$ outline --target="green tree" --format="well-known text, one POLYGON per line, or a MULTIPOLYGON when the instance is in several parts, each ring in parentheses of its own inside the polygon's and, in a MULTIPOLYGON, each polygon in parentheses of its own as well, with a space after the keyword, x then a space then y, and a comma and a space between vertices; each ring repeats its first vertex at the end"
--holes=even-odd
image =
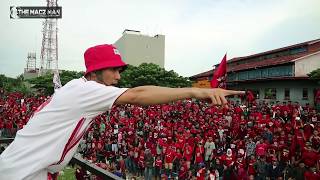
POLYGON ((312 79, 320 79, 320 68, 317 69, 309 73, 308 76, 312 79))
MULTIPOLYGON (((171 70, 172 71, 167 71, 163 68, 162 68, 157 65, 150 63, 144 63, 137 67, 129 65, 125 71, 121 75, 121 79, 119 82, 119 87, 126 87, 130 88, 145 85, 153 85, 169 87, 191 87, 191 81, 187 78, 180 76, 175 72, 171 70)), ((47 95, 51 95, 54 91, 52 79, 54 74, 48 73, 42 76, 28 80, 32 85, 32 87, 38 90, 43 91, 47 95)), ((73 79, 80 78, 84 74, 83 72, 69 71, 60 71, 60 78, 62 85, 66 84, 68 82, 73 79)))
POLYGON ((24 80, 23 75, 20 75, 16 78, 12 78, 4 76, 6 75, 1 74, 0 77, 0 88, 3 88, 5 91, 10 92, 20 92, 26 94, 31 94, 32 92, 30 88, 26 82, 24 80))
POLYGON ((121 79, 119 82, 119 86, 122 87, 130 87, 128 88, 135 87, 145 85, 153 85, 169 87, 191 87, 191 81, 187 78, 180 76, 175 72, 171 70, 172 71, 167 71, 159 66, 155 64, 151 63, 143 63, 137 67, 129 65, 127 69, 121 74, 121 79))
MULTIPOLYGON (((40 76, 32 79, 26 80, 31 83, 33 88, 38 89, 36 90, 41 91, 46 95, 50 95, 54 93, 53 80, 53 73, 52 73, 49 72, 42 76, 40 76)), ((73 79, 80 78, 82 75, 83 77, 83 72, 79 72, 73 71, 62 70, 59 74, 62 86, 63 85, 64 85, 68 82, 73 79)))
POLYGON ((0 87, 7 91, 11 92, 14 86, 15 80, 14 78, 6 77, 5 75, 1 74, 0 77, 0 87))

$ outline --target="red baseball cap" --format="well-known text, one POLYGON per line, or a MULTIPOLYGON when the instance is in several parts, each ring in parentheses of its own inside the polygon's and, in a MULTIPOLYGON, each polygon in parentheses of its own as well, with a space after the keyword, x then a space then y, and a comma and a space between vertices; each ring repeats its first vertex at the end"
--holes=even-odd
POLYGON ((125 67, 128 65, 124 62, 123 62, 120 54, 117 48, 112 45, 108 44, 102 44, 104 45, 99 45, 92 47, 88 48, 85 52, 84 55, 86 70, 85 75, 91 72, 107 68, 120 67, 125 67))

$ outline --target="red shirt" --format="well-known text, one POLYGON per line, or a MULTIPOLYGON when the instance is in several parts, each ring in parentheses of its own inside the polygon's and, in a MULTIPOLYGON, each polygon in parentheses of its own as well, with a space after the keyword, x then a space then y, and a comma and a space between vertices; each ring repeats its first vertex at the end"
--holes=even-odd
POLYGON ((162 160, 160 159, 155 161, 155 166, 159 168, 163 167, 162 166, 162 160))
POLYGON ((205 180, 205 172, 206 174, 205 170, 206 172, 205 168, 200 168, 202 169, 198 170, 197 175, 197 180, 205 180))
POLYGON ((249 160, 248 169, 248 175, 254 175, 255 173, 254 165, 256 161, 255 159, 251 159, 249 160))
POLYGON ((222 158, 223 161, 226 166, 229 167, 234 164, 235 160, 236 159, 232 156, 223 155, 222 158))
POLYGON ((201 147, 197 147, 196 149, 196 153, 195 162, 198 164, 202 162, 203 162, 204 147, 202 145, 201 147))
POLYGON ((183 163, 181 166, 179 173, 179 179, 188 179, 186 178, 187 174, 188 168, 186 163, 183 163))
POLYGON ((0 118, 0 129, 4 128, 4 123, 0 118))
POLYGON ((175 154, 177 159, 182 159, 183 157, 184 156, 180 153, 176 152, 175 154))
POLYGON ((182 137, 178 138, 178 139, 176 143, 176 147, 182 150, 185 143, 185 139, 182 137))
POLYGON ((313 127, 309 124, 306 124, 304 127, 304 134, 306 139, 309 139, 311 136, 313 131, 313 127))
POLYGON ((290 108, 286 105, 282 105, 284 106, 281 106, 281 112, 284 113, 282 112, 287 111, 289 113, 290 112, 290 108))
POLYGON ((119 165, 121 170, 124 171, 125 169, 125 161, 123 159, 119 161, 119 165))
POLYGON ((185 148, 183 156, 185 157, 187 161, 190 161, 191 160, 193 151, 191 146, 189 145, 188 144, 185 148))
POLYGON ((172 151, 174 150, 168 149, 166 153, 165 154, 165 163, 173 163, 173 161, 175 158, 175 153, 172 151))
POLYGON ((320 178, 320 174, 316 172, 314 173, 313 173, 309 171, 307 171, 306 173, 305 171, 304 177, 305 175, 305 179, 310 180, 319 180, 320 178))
POLYGON ((318 157, 317 153, 313 152, 315 151, 310 150, 306 150, 302 152, 302 160, 305 164, 306 166, 310 167, 315 166, 316 163, 318 159, 318 157))
POLYGON ((264 143, 260 144, 257 144, 256 147, 256 154, 259 156, 263 156, 267 153, 266 152, 268 145, 264 143))
POLYGON ((190 144, 188 145, 191 145, 193 148, 195 144, 195 139, 192 137, 191 137, 186 141, 190 144))
POLYGON ((299 144, 302 149, 305 145, 304 139, 302 133, 298 131, 298 133, 297 131, 295 136, 297 141, 296 140, 297 144, 299 144))
POLYGON ((7 121, 5 125, 5 128, 10 129, 14 128, 13 127, 13 125, 12 121, 7 121))
POLYGON ((18 128, 18 129, 22 129, 24 125, 24 123, 20 122, 17 124, 18 128))
POLYGON ((238 159, 236 163, 237 168, 240 169, 240 168, 244 169, 246 165, 246 161, 243 159, 238 159))

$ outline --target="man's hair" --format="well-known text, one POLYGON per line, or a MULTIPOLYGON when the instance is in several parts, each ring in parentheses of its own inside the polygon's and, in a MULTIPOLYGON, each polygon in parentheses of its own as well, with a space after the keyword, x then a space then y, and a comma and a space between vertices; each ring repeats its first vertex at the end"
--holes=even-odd
POLYGON ((98 70, 91 72, 84 76, 87 78, 91 77, 93 73, 96 75, 98 81, 103 82, 103 78, 102 74, 103 70, 98 70))

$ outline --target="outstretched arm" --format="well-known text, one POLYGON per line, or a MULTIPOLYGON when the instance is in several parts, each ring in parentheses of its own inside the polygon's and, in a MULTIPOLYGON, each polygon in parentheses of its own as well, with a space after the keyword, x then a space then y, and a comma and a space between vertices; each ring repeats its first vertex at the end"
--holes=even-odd
POLYGON ((203 99, 207 99, 211 100, 211 105, 222 105, 227 104, 226 96, 233 95, 240 95, 246 93, 243 91, 238 91, 228 90, 217 88, 213 89, 195 88, 171 88, 155 86, 142 86, 129 89, 125 92, 116 100, 115 104, 129 104, 150 105, 168 103, 174 101, 189 98, 203 99))

